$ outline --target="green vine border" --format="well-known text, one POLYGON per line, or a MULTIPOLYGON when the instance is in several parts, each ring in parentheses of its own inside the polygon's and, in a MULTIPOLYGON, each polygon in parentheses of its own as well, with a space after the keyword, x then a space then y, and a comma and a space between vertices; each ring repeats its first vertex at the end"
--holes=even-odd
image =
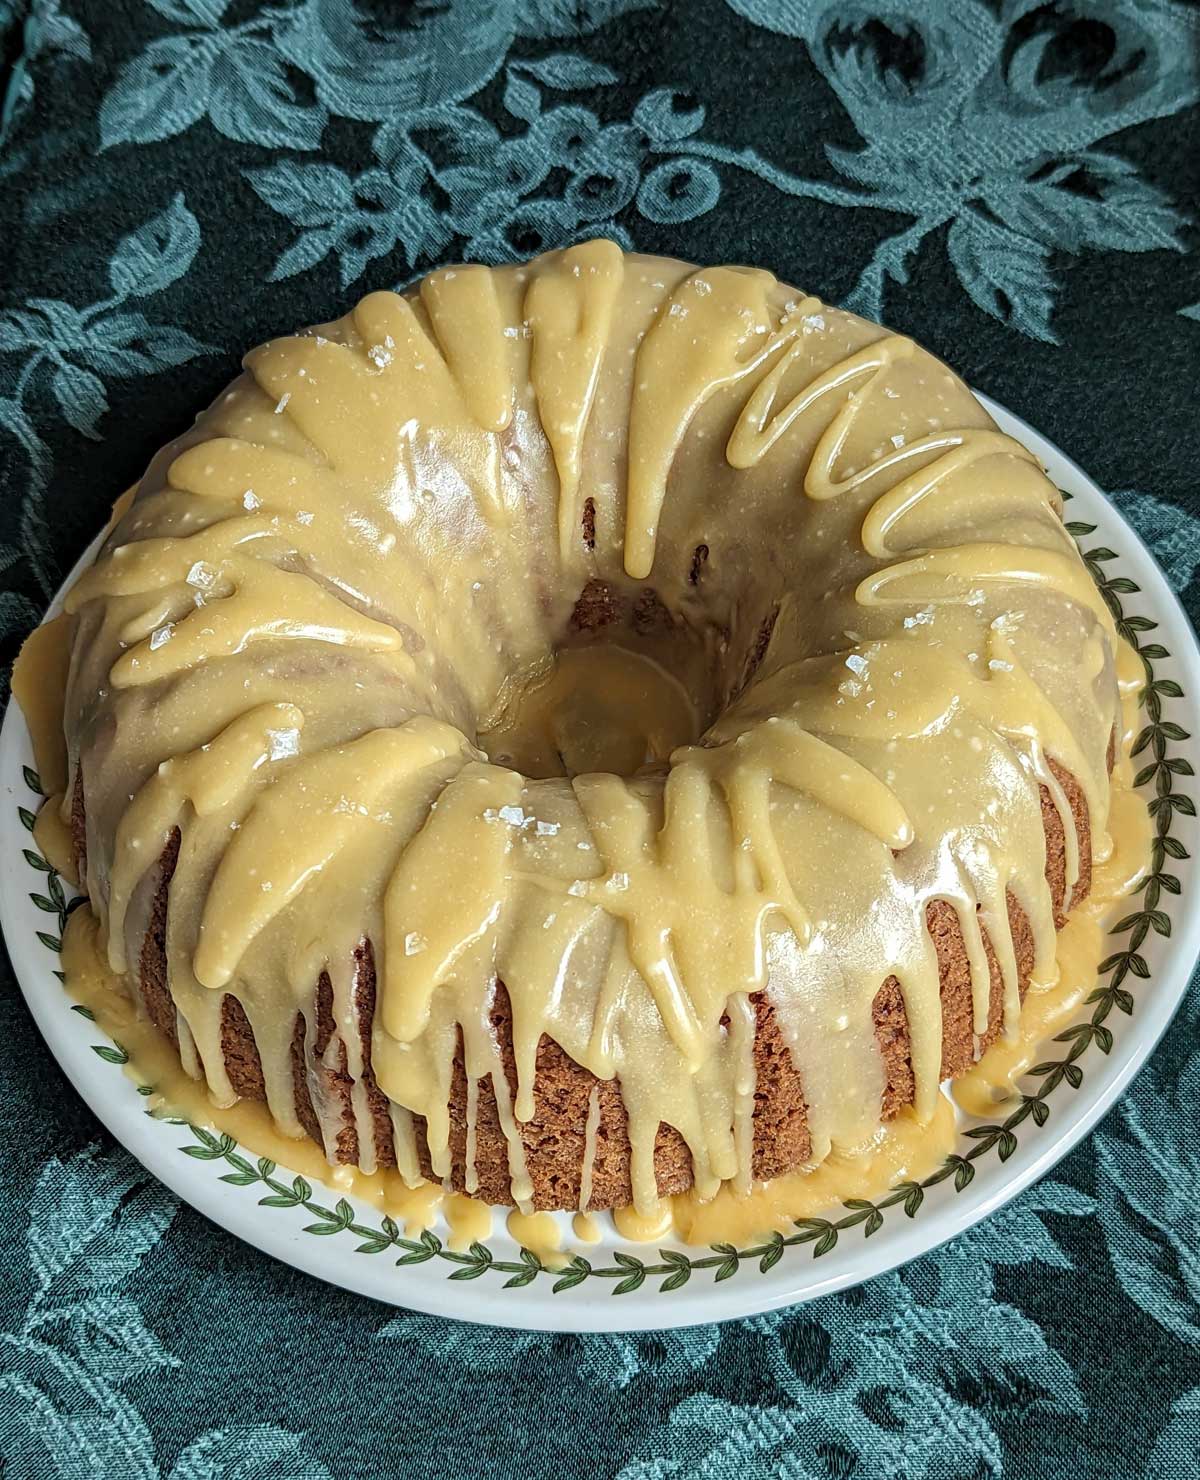
MULTIPOLYGON (((302 1208, 315 1219, 302 1230, 313 1236, 353 1235, 359 1254, 376 1255, 397 1251, 396 1266, 412 1266, 436 1259, 453 1265, 449 1280, 471 1280, 487 1274, 506 1275, 503 1289, 526 1287, 545 1274, 557 1294, 591 1280, 612 1281, 612 1295, 628 1294, 661 1277, 661 1294, 683 1288, 695 1273, 713 1271, 714 1282, 724 1282, 752 1261, 764 1274, 776 1265, 788 1247, 810 1244, 814 1260, 832 1252, 843 1233, 860 1226, 868 1239, 883 1227, 886 1213, 899 1206, 910 1220, 921 1210, 927 1190, 951 1179, 957 1194, 973 1182, 977 1162, 994 1151, 1003 1163, 1018 1149, 1017 1129, 1030 1117, 1041 1128, 1050 1116, 1049 1096, 1064 1082, 1077 1091, 1085 1078, 1080 1059, 1092 1046, 1107 1056, 1114 1039, 1106 1021, 1114 1010, 1132 1015, 1135 999, 1125 982, 1151 976, 1140 948, 1151 931, 1169 938, 1172 924, 1161 904, 1164 895, 1180 896, 1181 884, 1169 865, 1190 856, 1173 831, 1175 817, 1197 815, 1192 798, 1175 790, 1176 777, 1194 775, 1192 764, 1171 749, 1191 736, 1178 723, 1163 718, 1164 701, 1183 698, 1181 685, 1156 673, 1155 663, 1171 656, 1161 643, 1145 639, 1159 625, 1149 617, 1126 614, 1122 598, 1141 591, 1129 577, 1108 575, 1105 568, 1118 554, 1104 545, 1083 551, 1083 557, 1123 637, 1137 650, 1146 672, 1142 703, 1148 721, 1135 740, 1132 755, 1150 755, 1135 775, 1135 786, 1155 785, 1148 807, 1154 822, 1151 869, 1136 891, 1144 896, 1141 907, 1118 921, 1109 933, 1128 939, 1099 964, 1109 978, 1086 998, 1092 1015, 1057 1035, 1053 1041, 1069 1045, 1063 1057, 1035 1064, 1027 1076, 1041 1081, 1035 1093, 1025 1093, 1004 1122, 973 1127, 962 1134, 973 1143, 964 1153, 953 1153, 926 1179, 899 1183, 879 1200, 847 1199, 843 1217, 796 1219, 794 1234, 775 1233, 743 1249, 721 1242, 699 1258, 667 1247, 658 1249, 659 1262, 648 1262, 633 1254, 615 1250, 612 1265, 595 1265, 578 1253, 561 1268, 551 1268, 527 1249, 516 1259, 498 1259, 486 1245, 475 1241, 465 1252, 450 1250, 430 1229, 411 1239, 386 1215, 377 1227, 356 1221, 353 1206, 343 1197, 330 1207, 316 1199, 311 1184, 300 1175, 284 1182, 270 1159, 248 1160, 233 1138, 174 1118, 166 1123, 188 1128, 194 1140, 178 1149, 196 1160, 227 1164, 220 1180, 238 1187, 261 1186, 260 1207, 302 1208)), ((58 955, 69 912, 80 900, 68 899, 59 875, 37 851, 24 848, 26 863, 46 877, 46 891, 29 894, 34 906, 57 919, 57 934, 38 930, 38 940, 58 955)), ((129 1062, 125 1048, 115 1043, 91 1045, 94 1053, 115 1066, 129 1062)), ((1096 533, 1096 525, 1075 521, 1065 526, 1078 542, 1096 533)), ((37 773, 25 766, 24 779, 34 794, 45 797, 37 773)), ((23 826, 32 833, 36 814, 23 805, 18 811, 23 826)), ((90 1010, 76 1003, 72 1010, 91 1020, 90 1010)), ((151 1095, 152 1086, 138 1085, 139 1094, 151 1095)))

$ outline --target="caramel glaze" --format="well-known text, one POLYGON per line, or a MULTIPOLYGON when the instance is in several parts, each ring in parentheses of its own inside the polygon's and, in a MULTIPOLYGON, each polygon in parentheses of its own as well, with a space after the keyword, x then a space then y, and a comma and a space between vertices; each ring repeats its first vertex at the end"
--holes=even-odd
POLYGON ((261 1094, 282 1131, 316 1138, 331 1160, 387 1165, 522 1208, 632 1203, 651 1218, 660 1195, 692 1183, 701 1198, 862 1143, 901 1103, 928 1120, 943 1076, 960 1072, 997 1033, 1015 1034, 1024 986, 1053 975, 1056 927, 1108 850, 1108 774, 1118 702, 1114 624, 1061 522, 1057 492, 1025 449, 999 432, 961 381, 909 340, 799 294, 763 272, 629 256, 601 240, 512 268, 439 270, 405 296, 372 293, 341 321, 252 351, 243 376, 153 466, 67 605, 74 621, 65 705, 66 789, 57 811, 78 836, 78 863, 109 957, 218 1103, 261 1094), (696 733, 631 773, 525 775, 490 758, 489 740, 565 649, 614 644, 671 673, 696 733), (538 1128, 579 1141, 572 1175, 544 1175, 538 1128), (564 1116, 545 1102, 547 1085, 563 1086, 564 1116))

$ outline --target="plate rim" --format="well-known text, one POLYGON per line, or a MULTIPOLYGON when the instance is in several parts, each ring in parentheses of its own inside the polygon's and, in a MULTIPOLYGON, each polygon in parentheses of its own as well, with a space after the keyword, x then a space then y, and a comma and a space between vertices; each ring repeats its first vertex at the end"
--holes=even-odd
MULTIPOLYGON (((25 800, 13 785, 28 751, 28 733, 18 707, 9 704, 0 733, 0 786, 9 806, 0 817, 0 841, 11 838, 13 848, 0 848, 0 920, 15 976, 41 1034, 75 1090, 118 1142, 183 1201, 260 1251, 327 1282, 395 1307, 507 1328, 577 1333, 675 1329, 764 1313, 857 1285, 933 1250, 1006 1205, 1066 1156, 1109 1110, 1153 1052, 1183 999, 1200 946, 1200 910, 1187 911, 1188 889, 1163 906, 1177 932, 1162 967, 1152 973, 1154 992, 1142 988, 1117 1058, 1092 1059, 1087 1074, 1048 1133, 1039 1121, 1035 1150, 1015 1144, 998 1158, 1011 1169, 976 1186, 973 1172, 952 1199, 927 1210, 926 1219, 893 1220, 882 1243, 856 1242, 849 1262, 840 1259, 824 1272, 811 1257, 782 1269, 783 1245, 770 1239, 750 1253, 729 1246, 697 1250, 647 1275, 643 1256, 671 1241, 631 1245, 618 1240, 595 1246, 619 1265, 600 1290, 586 1274, 554 1294, 541 1281, 551 1273, 523 1254, 515 1261, 456 1257, 459 1269, 438 1280, 406 1277, 385 1261, 394 1290, 370 1275, 381 1263, 288 1224, 218 1177, 204 1178, 199 1166, 229 1158, 211 1133, 187 1126, 199 1139, 191 1148, 176 1145, 181 1121, 149 1116, 131 1079, 119 1076, 126 1092, 113 1094, 112 1068, 123 1060, 109 1058, 106 1073, 91 1038, 102 1031, 74 1012, 64 990, 42 991, 46 963, 35 959, 30 927, 29 873, 15 811, 25 800), (723 1283, 743 1260, 776 1251, 757 1279, 723 1283), (681 1288, 702 1259, 702 1269, 717 1269, 716 1281, 681 1288), (477 1282, 475 1276, 512 1272, 507 1284, 477 1282), (656 1298, 679 1289, 670 1302, 656 1298), (642 1289, 644 1279, 664 1282, 642 1289)), ((1133 566, 1141 605, 1150 607, 1158 634, 1170 641, 1167 658, 1189 682, 1174 701, 1186 705, 1192 750, 1200 723, 1200 645, 1184 608, 1137 531, 1078 464, 1029 424, 986 396, 977 397, 997 422, 1036 452, 1058 486, 1097 502, 1128 548, 1115 557, 1133 566)), ((1194 845, 1177 865, 1200 893, 1200 872, 1194 845)), ((98 536, 69 575, 46 615, 60 607, 61 595, 100 544, 98 536)), ((412 1266, 436 1257, 455 1260, 434 1236, 438 1249, 406 1258, 412 1266)), ((818 1229, 802 1238, 820 1258, 819 1245, 825 1236, 818 1229)), ((838 1219, 849 1230, 873 1217, 869 1209, 854 1220, 838 1219)), ((339 1218, 358 1201, 342 1199, 330 1217, 339 1218)), ((379 1214, 357 1203, 364 1217, 379 1223, 379 1214)), ((488 1241, 512 1242, 506 1232, 495 1231, 488 1241)), ((1190 840, 1195 845, 1195 817, 1188 816, 1190 840)), ((942 1180, 958 1175, 947 1161, 942 1180)), ((242 1148, 228 1138, 233 1156, 242 1148)), ((352 1229, 343 1221, 334 1233, 352 1229)))

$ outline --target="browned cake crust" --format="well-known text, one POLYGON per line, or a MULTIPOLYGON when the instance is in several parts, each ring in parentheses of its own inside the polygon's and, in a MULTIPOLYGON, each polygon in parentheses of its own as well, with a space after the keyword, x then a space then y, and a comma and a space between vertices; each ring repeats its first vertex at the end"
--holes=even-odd
MULTIPOLYGON (((520 1128, 536 1208, 578 1207, 589 1099, 596 1087, 600 1112, 589 1206, 598 1209, 627 1205, 632 1199, 627 1119, 617 1082, 600 1081, 544 1035, 537 1051, 533 1117, 520 1128)), ((753 1122, 753 1176, 765 1180, 803 1164, 812 1151, 802 1086, 766 993, 754 997, 757 1024, 754 1051, 757 1073, 753 1122)), ((322 1061, 334 1031, 330 979, 323 974, 315 990, 313 1042, 306 1053, 304 1016, 297 1014, 292 1049, 295 1110, 311 1139, 322 1144, 312 1096, 341 1109, 341 1125, 332 1154, 339 1163, 358 1164, 360 1155, 344 1044, 333 1070, 322 1061)), ((953 1079, 976 1061, 969 963, 957 914, 949 902, 933 901, 925 916, 939 962, 943 1027, 942 1077, 953 1079)), ((1080 875, 1069 902, 1065 897, 1066 857, 1063 824, 1047 790, 1041 792, 1047 875, 1059 927, 1069 909, 1089 893, 1091 878, 1090 826, 1085 800, 1073 777, 1051 760, 1050 766, 1069 799, 1079 838, 1080 875)), ((180 847, 177 832, 164 849, 151 921, 139 960, 139 991, 149 1019, 177 1047, 176 1013, 168 990, 165 942, 168 890, 180 847)), ((912 1102, 914 1087, 906 1014, 897 978, 884 980, 873 1003, 875 1032, 885 1065, 884 1119, 912 1102)), ((375 1160, 380 1167, 395 1165, 388 1101, 375 1082, 369 1061, 377 985, 370 941, 356 951, 356 993, 366 1088, 374 1124, 375 1160)), ((510 1202, 508 1153, 490 1080, 478 1085, 474 1194, 493 1203, 510 1202)), ((264 1100, 264 1079, 252 1028, 238 1000, 226 994, 222 1014, 222 1049, 231 1086, 243 1098, 264 1100)), ((691 1155, 678 1131, 665 1124, 659 1127, 655 1153, 658 1188, 663 1195, 685 1191, 692 1183, 691 1155)), ((454 1064, 450 1108, 451 1187, 466 1190, 467 1084, 461 1045, 454 1064)), ((516 1089, 509 997, 502 981, 497 983, 489 1014, 512 1094, 516 1089)), ((1008 907, 1023 997, 1033 962, 1033 938, 1026 915, 1010 893, 1008 907)), ((1001 1030, 1003 989, 998 963, 985 931, 991 986, 988 1029, 977 1048, 987 1048, 1001 1030)), ((81 786, 76 786, 72 823, 76 851, 82 862, 85 823, 81 786)), ((424 1174, 432 1175, 421 1120, 416 1120, 424 1174)))

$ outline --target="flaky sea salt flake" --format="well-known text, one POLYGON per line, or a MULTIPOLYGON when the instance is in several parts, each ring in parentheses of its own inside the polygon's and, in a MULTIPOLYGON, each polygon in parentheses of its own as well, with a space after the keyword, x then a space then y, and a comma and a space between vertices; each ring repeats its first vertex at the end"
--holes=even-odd
POLYGON ((291 728, 267 731, 270 760, 276 760, 294 756, 299 753, 299 731, 295 727, 291 728))
POLYGON ((506 804, 500 808, 498 814, 499 818, 512 826, 523 829, 532 825, 535 820, 532 816, 526 814, 522 808, 516 805, 506 804))
POLYGON ((186 578, 187 584, 200 591, 210 591, 215 583, 217 574, 214 568, 204 561, 196 561, 188 572, 186 578))

